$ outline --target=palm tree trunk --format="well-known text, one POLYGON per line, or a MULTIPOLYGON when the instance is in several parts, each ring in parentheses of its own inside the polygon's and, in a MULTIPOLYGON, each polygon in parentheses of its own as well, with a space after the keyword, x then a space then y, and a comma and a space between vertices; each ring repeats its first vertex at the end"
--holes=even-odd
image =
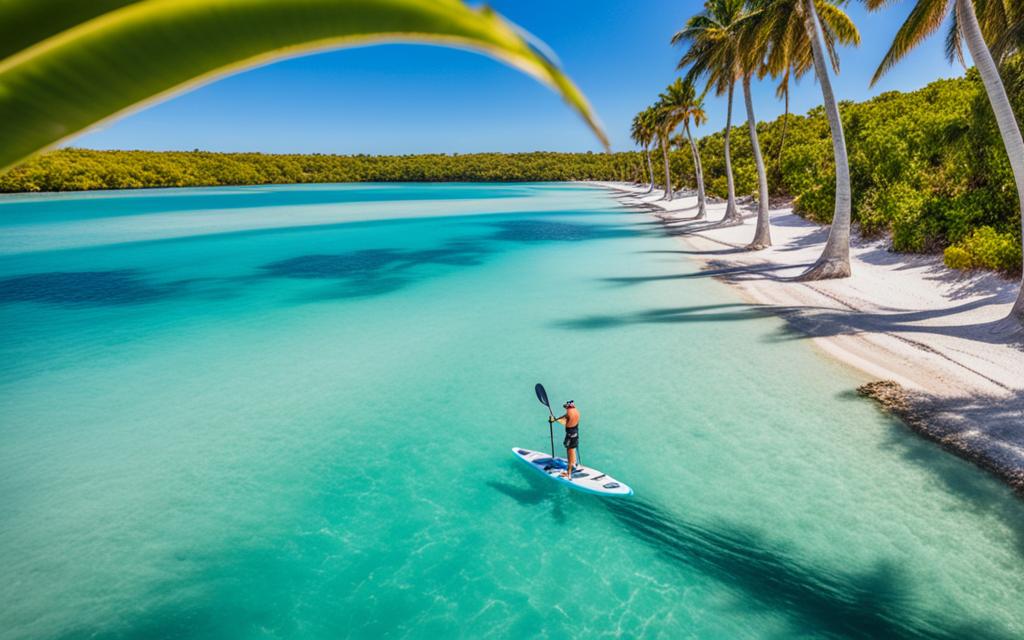
MULTIPOLYGON (((1021 214, 1022 239, 1024 239, 1024 141, 994 61, 982 35, 972 2, 968 0, 956 0, 955 4, 958 22, 974 63, 980 74, 995 116, 1009 159, 1016 186, 1021 214)), ((1022 280, 1015 303, 1011 310, 1009 318, 1015 320, 1018 325, 1024 325, 1024 272, 1022 272, 1022 280)))
POLYGON ((784 91, 785 108, 782 127, 775 165, 775 175, 778 182, 781 182, 782 174, 781 162, 784 148, 788 125, 790 99, 788 85, 784 91))
POLYGON ((724 154, 727 184, 727 207, 723 222, 742 222, 742 217, 738 210, 735 199, 735 191, 733 174, 731 162, 730 145, 730 137, 734 82, 730 82, 728 93, 727 120, 724 135, 724 154))
POLYGON ((848 277, 851 273, 849 257, 851 214, 851 187, 847 151, 840 115, 828 73, 828 66, 818 34, 818 18, 813 0, 802 0, 804 26, 812 48, 815 73, 822 91, 824 106, 832 137, 836 178, 834 212, 827 242, 822 254, 814 265, 800 276, 800 280, 815 280, 848 277))
POLYGON ((648 170, 648 174, 650 178, 650 184, 648 189, 646 193, 650 194, 653 190, 655 185, 655 180, 649 147, 650 146, 645 145, 644 150, 646 155, 648 170))
POLYGON ((694 159, 696 183, 697 183, 698 211, 695 219, 702 219, 706 218, 706 197, 704 187, 704 179, 702 165, 698 148, 691 134, 688 121, 685 124, 685 130, 691 149, 694 159))
POLYGON ((659 135, 663 157, 665 177, 665 194, 663 198, 672 201, 673 199, 673 192, 671 182, 669 162, 668 147, 666 139, 667 135, 659 135))
POLYGON ((769 196, 766 172, 759 144, 750 86, 751 79, 749 75, 745 75, 743 81, 743 88, 746 107, 748 128, 752 150, 758 177, 758 214, 755 232, 753 240, 747 248, 751 250, 759 250, 771 246, 769 208, 769 196))

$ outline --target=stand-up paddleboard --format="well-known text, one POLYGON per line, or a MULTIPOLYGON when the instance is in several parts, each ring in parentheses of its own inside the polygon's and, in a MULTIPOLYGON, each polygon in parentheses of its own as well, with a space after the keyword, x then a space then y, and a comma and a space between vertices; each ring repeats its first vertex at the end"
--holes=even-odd
POLYGON ((543 475, 551 479, 569 486, 577 490, 609 497, 625 497, 633 495, 632 489, 601 471, 584 466, 578 465, 571 481, 561 475, 567 468, 567 462, 565 458, 552 458, 551 454, 520 448, 512 448, 513 452, 518 458, 543 475))

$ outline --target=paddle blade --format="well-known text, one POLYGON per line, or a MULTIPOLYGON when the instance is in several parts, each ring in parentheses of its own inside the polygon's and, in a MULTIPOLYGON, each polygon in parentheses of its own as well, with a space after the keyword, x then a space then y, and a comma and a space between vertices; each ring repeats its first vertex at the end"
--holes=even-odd
POLYGON ((535 386, 535 392, 539 401, 550 409, 550 405, 546 391, 542 384, 538 383, 535 386))

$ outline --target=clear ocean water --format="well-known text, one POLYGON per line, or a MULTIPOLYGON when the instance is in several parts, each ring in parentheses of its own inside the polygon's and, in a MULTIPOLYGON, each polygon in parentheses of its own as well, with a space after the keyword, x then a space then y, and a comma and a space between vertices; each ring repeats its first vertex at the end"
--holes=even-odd
POLYGON ((810 343, 697 270, 677 240, 663 237, 648 217, 623 209, 603 190, 581 185, 396 185, 250 187, 3 197, 0 206, 0 638, 549 638, 1024 637, 1024 503, 983 473, 913 435, 853 394, 861 376, 823 357, 810 343), (532 394, 539 380, 557 402, 575 398, 582 412, 582 460, 632 484, 636 498, 617 502, 565 490, 513 459, 510 447, 548 448, 546 413, 532 394))

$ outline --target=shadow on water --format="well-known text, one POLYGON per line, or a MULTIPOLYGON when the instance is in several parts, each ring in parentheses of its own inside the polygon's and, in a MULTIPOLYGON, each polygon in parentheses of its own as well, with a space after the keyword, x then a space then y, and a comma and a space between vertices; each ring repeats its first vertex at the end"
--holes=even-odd
MULTIPOLYGON (((621 499, 604 499, 581 496, 581 501, 602 507, 612 516, 625 534, 652 547, 667 562, 682 574, 697 571, 742 593, 744 605, 786 615, 795 627, 812 630, 816 636, 862 638, 950 638, 1000 639, 1013 637, 992 629, 989 622, 930 618, 914 606, 915 596, 902 569, 892 562, 878 562, 870 571, 859 573, 816 567, 768 541, 764 536, 748 529, 727 525, 705 525, 687 521, 641 498, 621 499)), ((527 508, 537 508, 549 503, 562 504, 549 485, 526 470, 521 475, 529 484, 529 488, 495 481, 486 484, 527 508)), ((556 519, 561 524, 567 519, 562 512, 556 519)), ((563 491, 562 498, 572 497, 563 491)))
POLYGON ((506 220, 487 225, 497 229, 487 238, 496 241, 523 243, 562 242, 575 242, 606 239, 640 235, 643 231, 634 228, 602 224, 585 224, 546 220, 506 220))
POLYGON ((740 303, 726 303, 722 304, 654 309, 626 314, 608 315, 593 315, 554 322, 553 327, 570 330, 591 330, 608 329, 643 324, 661 324, 752 320, 768 316, 771 312, 759 306, 740 303))
MULTIPOLYGON (((751 266, 745 265, 724 267, 679 273, 644 276, 624 276, 604 278, 604 282, 625 286, 653 282, 702 278, 711 277, 737 281, 750 274, 758 274, 762 279, 785 280, 771 272, 793 268, 789 265, 777 265, 765 264, 751 266)), ((801 267, 810 266, 809 262, 807 265, 796 265, 801 267)))
POLYGON ((261 267, 264 277, 334 281, 340 285, 318 292, 315 297, 319 299, 330 299, 377 296, 396 291, 437 273, 425 268, 430 266, 462 267, 479 265, 490 250, 479 243, 470 241, 452 241, 437 248, 416 250, 390 248, 364 249, 338 254, 314 254, 298 256, 266 264, 261 267))
MULTIPOLYGON (((1024 563, 1024 508, 1003 483, 977 471, 971 463, 949 455, 931 442, 911 433, 903 423, 894 418, 888 418, 890 427, 880 447, 887 451, 896 453, 903 461, 916 467, 957 499, 957 510, 973 514, 980 519, 992 518, 1000 522, 1012 538, 1012 546, 1020 561, 1024 563)), ((941 437, 958 438, 961 428, 983 433, 998 441, 1014 441, 1009 431, 1019 434, 1020 426, 1024 421, 1024 392, 1014 392, 1007 398, 963 397, 937 400, 936 402, 955 407, 955 411, 967 419, 965 423, 953 422, 948 425, 939 424, 931 425, 941 437)), ((848 398, 861 399, 855 393, 849 392, 848 398)))
POLYGON ((627 534, 651 546, 681 571, 697 570, 742 592, 747 599, 766 609, 786 614, 797 626, 831 637, 878 638, 1010 638, 993 630, 988 622, 962 620, 954 621, 928 619, 913 608, 914 597, 899 567, 882 561, 866 573, 844 573, 815 567, 771 545, 758 533, 726 526, 704 526, 682 520, 642 499, 613 501, 604 499, 603 504, 627 534))
POLYGON ((121 269, 122 270, 38 273, 13 277, 0 280, 0 303, 31 302, 76 307, 133 305, 152 302, 182 294, 189 281, 183 281, 161 284, 153 284, 137 270, 121 269))
POLYGON ((482 265, 489 255, 508 250, 508 243, 530 244, 556 242, 576 242, 623 237, 640 233, 629 228, 602 224, 541 220, 506 220, 487 223, 483 227, 494 230, 481 235, 470 235, 451 240, 436 248, 415 250, 394 248, 363 249, 339 254, 314 254, 298 256, 262 265, 263 277, 335 281, 340 285, 315 294, 315 299, 332 299, 381 295, 393 292, 430 277, 438 276, 443 272, 429 267, 466 267, 482 265))
MULTIPOLYGON (((509 250, 511 245, 557 242, 577 242, 633 236, 644 233, 634 227, 540 219, 513 219, 472 225, 478 229, 482 226, 485 233, 455 238, 436 247, 423 249, 381 248, 360 249, 343 253, 300 255, 262 265, 253 277, 202 278, 209 292, 223 298, 226 290, 217 286, 230 284, 235 294, 239 285, 270 278, 329 281, 334 285, 314 294, 311 298, 325 300, 379 296, 397 291, 422 280, 440 275, 448 268, 462 268, 482 265, 488 255, 509 250)), ((31 302, 76 307, 142 304, 180 295, 202 293, 187 286, 198 280, 161 283, 149 278, 142 270, 127 268, 111 270, 36 273, 0 279, 0 303, 31 302)))
POLYGON ((567 496, 557 487, 552 487, 552 482, 541 477, 537 473, 526 468, 522 463, 512 462, 509 467, 514 467, 524 479, 528 486, 524 487, 500 481, 488 481, 486 484, 493 489, 513 499, 524 507, 536 507, 550 504, 552 520, 560 525, 564 525, 567 520, 563 505, 567 496))

